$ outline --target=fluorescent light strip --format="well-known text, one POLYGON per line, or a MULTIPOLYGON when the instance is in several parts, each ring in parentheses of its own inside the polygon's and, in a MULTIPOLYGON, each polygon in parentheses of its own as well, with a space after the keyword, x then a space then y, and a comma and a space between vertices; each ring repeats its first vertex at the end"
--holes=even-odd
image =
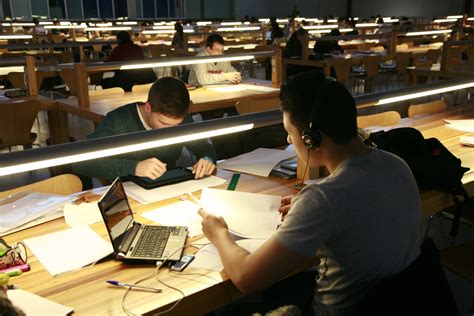
POLYGON ((17 165, 8 167, 0 168, 0 176, 2 176, 34 170, 83 161, 100 158, 142 150, 151 148, 155 148, 175 144, 222 135, 248 130, 253 128, 254 124, 246 124, 232 127, 198 133, 182 136, 147 142, 108 149, 85 153, 67 156, 34 162, 17 165))
POLYGON ((270 19, 268 18, 261 18, 257 20, 260 22, 265 23, 271 22, 270 21, 270 19))
POLYGON ((198 21, 197 24, 199 26, 203 26, 212 24, 212 22, 210 21, 198 21))
POLYGON ((11 23, 2 23, 2 26, 11 26, 11 23))
POLYGON ((319 25, 307 26, 303 27, 307 30, 322 29, 333 29, 338 28, 338 25, 336 24, 332 24, 334 25, 319 25))
POLYGON ((384 23, 392 23, 399 22, 399 19, 384 18, 384 20, 383 18, 384 23))
POLYGON ((85 31, 119 31, 124 30, 122 31, 127 31, 131 30, 131 27, 121 26, 123 27, 89 27, 85 28, 85 31))
POLYGON ((437 94, 443 93, 451 91, 459 90, 467 88, 474 87, 474 82, 458 85, 442 88, 426 91, 414 93, 401 96, 393 97, 379 100, 377 104, 377 105, 381 105, 391 103, 422 97, 437 94))
POLYGON ((358 23, 357 22, 356 27, 376 27, 379 25, 376 23, 358 23))
POLYGON ((153 26, 153 29, 158 30, 174 30, 174 26, 171 26, 161 25, 159 26, 153 26))
POLYGON ((229 26, 242 25, 242 22, 221 22, 220 25, 229 26))
POLYGON ((123 22, 118 22, 115 24, 120 25, 136 25, 139 23, 136 21, 125 21, 123 22))
POLYGON ((277 19, 276 22, 279 23, 287 23, 290 21, 287 19, 277 19))
POLYGON ((174 34, 174 29, 170 29, 172 30, 145 30, 141 33, 144 34, 174 34))
POLYGON ((452 33, 451 32, 451 30, 435 30, 433 31, 428 31, 410 32, 406 33, 405 36, 412 36, 427 35, 444 34, 452 33))
POLYGON ((0 35, 0 39, 32 39, 33 36, 31 35, 0 35))
POLYGON ((435 18, 434 23, 442 23, 455 22, 458 20, 456 19, 452 19, 452 18, 450 19, 436 19, 435 18))
POLYGON ((21 23, 12 23, 12 26, 35 26, 35 23, 25 23, 19 22, 21 23))
POLYGON ((98 23, 94 26, 100 27, 104 27, 113 26, 112 22, 108 22, 106 23, 98 23))
POLYGON ((342 28, 338 30, 341 32, 350 32, 354 30, 353 28, 342 28))
POLYGON ((310 34, 327 34, 331 32, 331 30, 329 29, 325 29, 321 30, 311 30, 307 32, 310 34))
POLYGON ((463 15, 451 15, 453 16, 448 16, 445 18, 450 19, 458 19, 463 18, 463 15))
POLYGON ((216 62, 233 61, 237 61, 250 60, 256 57, 253 55, 248 55, 244 56, 231 56, 223 58, 211 58, 213 57, 200 59, 190 60, 185 60, 167 61, 152 63, 148 63, 128 65, 124 65, 120 67, 120 70, 140 69, 144 68, 165 67, 186 65, 195 64, 202 64, 216 62))
POLYGON ((218 28, 217 31, 225 32, 240 31, 255 31, 260 30, 260 27, 234 27, 236 28, 230 27, 224 27, 222 28, 218 28))
POLYGON ((43 22, 39 22, 39 25, 53 25, 53 22, 45 21, 41 21, 43 22))
POLYGON ((58 25, 47 25, 43 28, 48 29, 84 29, 88 27, 84 25, 62 25, 64 26, 58 25))
POLYGON ((71 25, 71 22, 67 21, 64 21, 60 22, 60 25, 71 25))
POLYGON ((327 19, 328 23, 337 23, 337 19, 328 19, 328 21, 327 19))

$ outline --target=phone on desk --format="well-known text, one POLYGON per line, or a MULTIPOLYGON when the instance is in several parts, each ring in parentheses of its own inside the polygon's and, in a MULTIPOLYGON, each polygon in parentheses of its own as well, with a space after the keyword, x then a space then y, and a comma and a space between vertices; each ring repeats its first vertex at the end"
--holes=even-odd
POLYGON ((172 271, 176 271, 181 272, 192 262, 195 256, 193 255, 183 255, 180 260, 174 263, 170 268, 172 271))
POLYGON ((284 179, 292 179, 296 177, 296 172, 291 170, 286 169, 279 167, 277 167, 272 170, 270 174, 273 175, 280 177, 284 179))
POLYGON ((181 182, 188 180, 194 179, 195 176, 192 171, 186 168, 173 168, 175 169, 170 169, 165 172, 162 176, 154 180, 147 177, 140 177, 134 176, 130 177, 130 180, 140 186, 147 190, 162 186, 168 185, 181 182))

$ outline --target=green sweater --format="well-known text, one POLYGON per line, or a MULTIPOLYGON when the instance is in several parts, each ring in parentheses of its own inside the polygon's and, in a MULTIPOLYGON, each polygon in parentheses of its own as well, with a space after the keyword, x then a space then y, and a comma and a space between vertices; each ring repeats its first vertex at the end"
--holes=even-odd
MULTIPOLYGON (((136 166, 138 162, 154 157, 167 164, 168 169, 175 167, 176 162, 179 158, 183 148, 183 144, 177 144, 164 147, 155 148, 109 157, 91 160, 73 164, 72 169, 76 174, 99 178, 100 179, 113 179, 117 177, 125 177, 130 175, 134 175, 136 166)), ((88 135, 88 139, 92 139, 146 130, 141 121, 137 109, 137 103, 131 103, 118 108, 108 113, 104 119, 92 134, 88 135)), ((216 154, 214 148, 206 139, 186 143, 185 147, 193 153, 197 159, 206 157, 216 162, 216 154)), ((182 124, 193 123, 191 116, 187 115, 182 124)))

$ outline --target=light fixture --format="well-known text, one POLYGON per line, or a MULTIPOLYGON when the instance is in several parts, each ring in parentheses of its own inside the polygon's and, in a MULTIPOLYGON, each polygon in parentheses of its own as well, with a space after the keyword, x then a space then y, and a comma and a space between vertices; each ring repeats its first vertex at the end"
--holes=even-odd
POLYGON ((268 18, 261 18, 257 20, 262 23, 266 23, 270 22, 270 19, 268 18))
POLYGON ((117 26, 113 27, 113 26, 111 27, 89 27, 85 28, 85 31, 128 31, 132 29, 130 26, 120 26, 122 27, 117 26))
POLYGON ((458 19, 463 18, 463 15, 450 15, 452 16, 448 16, 445 18, 450 19, 458 19))
POLYGON ((356 27, 376 27, 379 25, 376 23, 358 23, 357 22, 356 27))
POLYGON ((87 26, 83 25, 47 25, 43 28, 48 29, 83 29, 87 28, 87 26))
POLYGON ((287 23, 290 21, 287 19, 276 19, 276 22, 279 23, 287 23))
POLYGON ((442 23, 455 22, 458 20, 455 18, 449 18, 445 19, 436 19, 435 18, 434 23, 442 23))
POLYGON ((17 34, 19 35, 0 35, 0 40, 5 39, 32 39, 33 36, 31 35, 21 34, 17 34))
POLYGON ((274 124, 282 121, 282 113, 278 110, 268 111, 194 123, 159 129, 138 132, 88 140, 84 141, 37 148, 37 149, 0 154, 0 176, 9 175, 34 170, 110 156, 181 143, 248 130, 254 127, 274 124))
POLYGON ((35 23, 34 23, 19 22, 15 23, 12 23, 12 26, 35 26, 35 23))
POLYGON ((383 18, 384 23, 394 23, 399 22, 399 19, 385 18, 383 18))
POLYGON ((331 32, 331 30, 329 29, 323 29, 319 30, 311 30, 307 32, 310 34, 327 34, 331 32))
POLYGON ((412 32, 408 32, 404 35, 407 36, 412 36, 429 35, 444 34, 448 34, 452 32, 451 30, 447 29, 445 30, 440 30, 424 31, 412 32))
POLYGON ((213 23, 210 21, 198 21, 197 24, 199 26, 203 26, 210 25, 213 23))
POLYGON ((53 22, 49 21, 43 21, 39 22, 39 25, 53 25, 53 22))
POLYGON ((351 28, 342 28, 338 30, 341 32, 351 32, 355 29, 351 28))
POLYGON ((445 82, 440 83, 439 85, 444 85, 444 87, 436 87, 437 85, 432 85, 427 87, 421 86, 416 87, 416 89, 424 89, 421 91, 413 92, 402 95, 381 99, 375 104, 380 105, 402 101, 432 95, 453 91, 474 87, 474 81, 465 83, 457 84, 450 83, 447 87, 445 82))
POLYGON ((221 22, 220 25, 227 26, 231 26, 242 25, 242 22, 221 22))
POLYGON ((163 25, 159 25, 157 26, 153 26, 153 29, 156 30, 174 30, 174 26, 163 25))
POLYGON ((338 28, 338 26, 337 24, 334 24, 330 25, 319 25, 307 26, 303 27, 307 30, 322 29, 333 29, 338 28))
POLYGON ((330 23, 337 23, 337 19, 328 19, 327 22, 330 23))
POLYGON ((226 32, 243 31, 255 31, 260 30, 260 27, 222 27, 217 29, 218 32, 226 32))

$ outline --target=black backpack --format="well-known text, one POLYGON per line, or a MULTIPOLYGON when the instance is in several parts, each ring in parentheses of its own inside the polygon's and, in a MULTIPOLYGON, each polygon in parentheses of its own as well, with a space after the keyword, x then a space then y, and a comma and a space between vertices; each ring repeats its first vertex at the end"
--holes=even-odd
POLYGON ((387 131, 383 131, 372 133, 365 143, 392 153, 402 158, 409 166, 420 189, 431 190, 439 190, 451 194, 456 207, 453 223, 450 234, 452 236, 456 236, 458 229, 463 205, 468 198, 468 193, 464 188, 461 181, 463 175, 470 169, 461 166, 461 160, 454 156, 438 139, 434 138, 425 139, 419 130, 412 128, 398 128, 387 131))

